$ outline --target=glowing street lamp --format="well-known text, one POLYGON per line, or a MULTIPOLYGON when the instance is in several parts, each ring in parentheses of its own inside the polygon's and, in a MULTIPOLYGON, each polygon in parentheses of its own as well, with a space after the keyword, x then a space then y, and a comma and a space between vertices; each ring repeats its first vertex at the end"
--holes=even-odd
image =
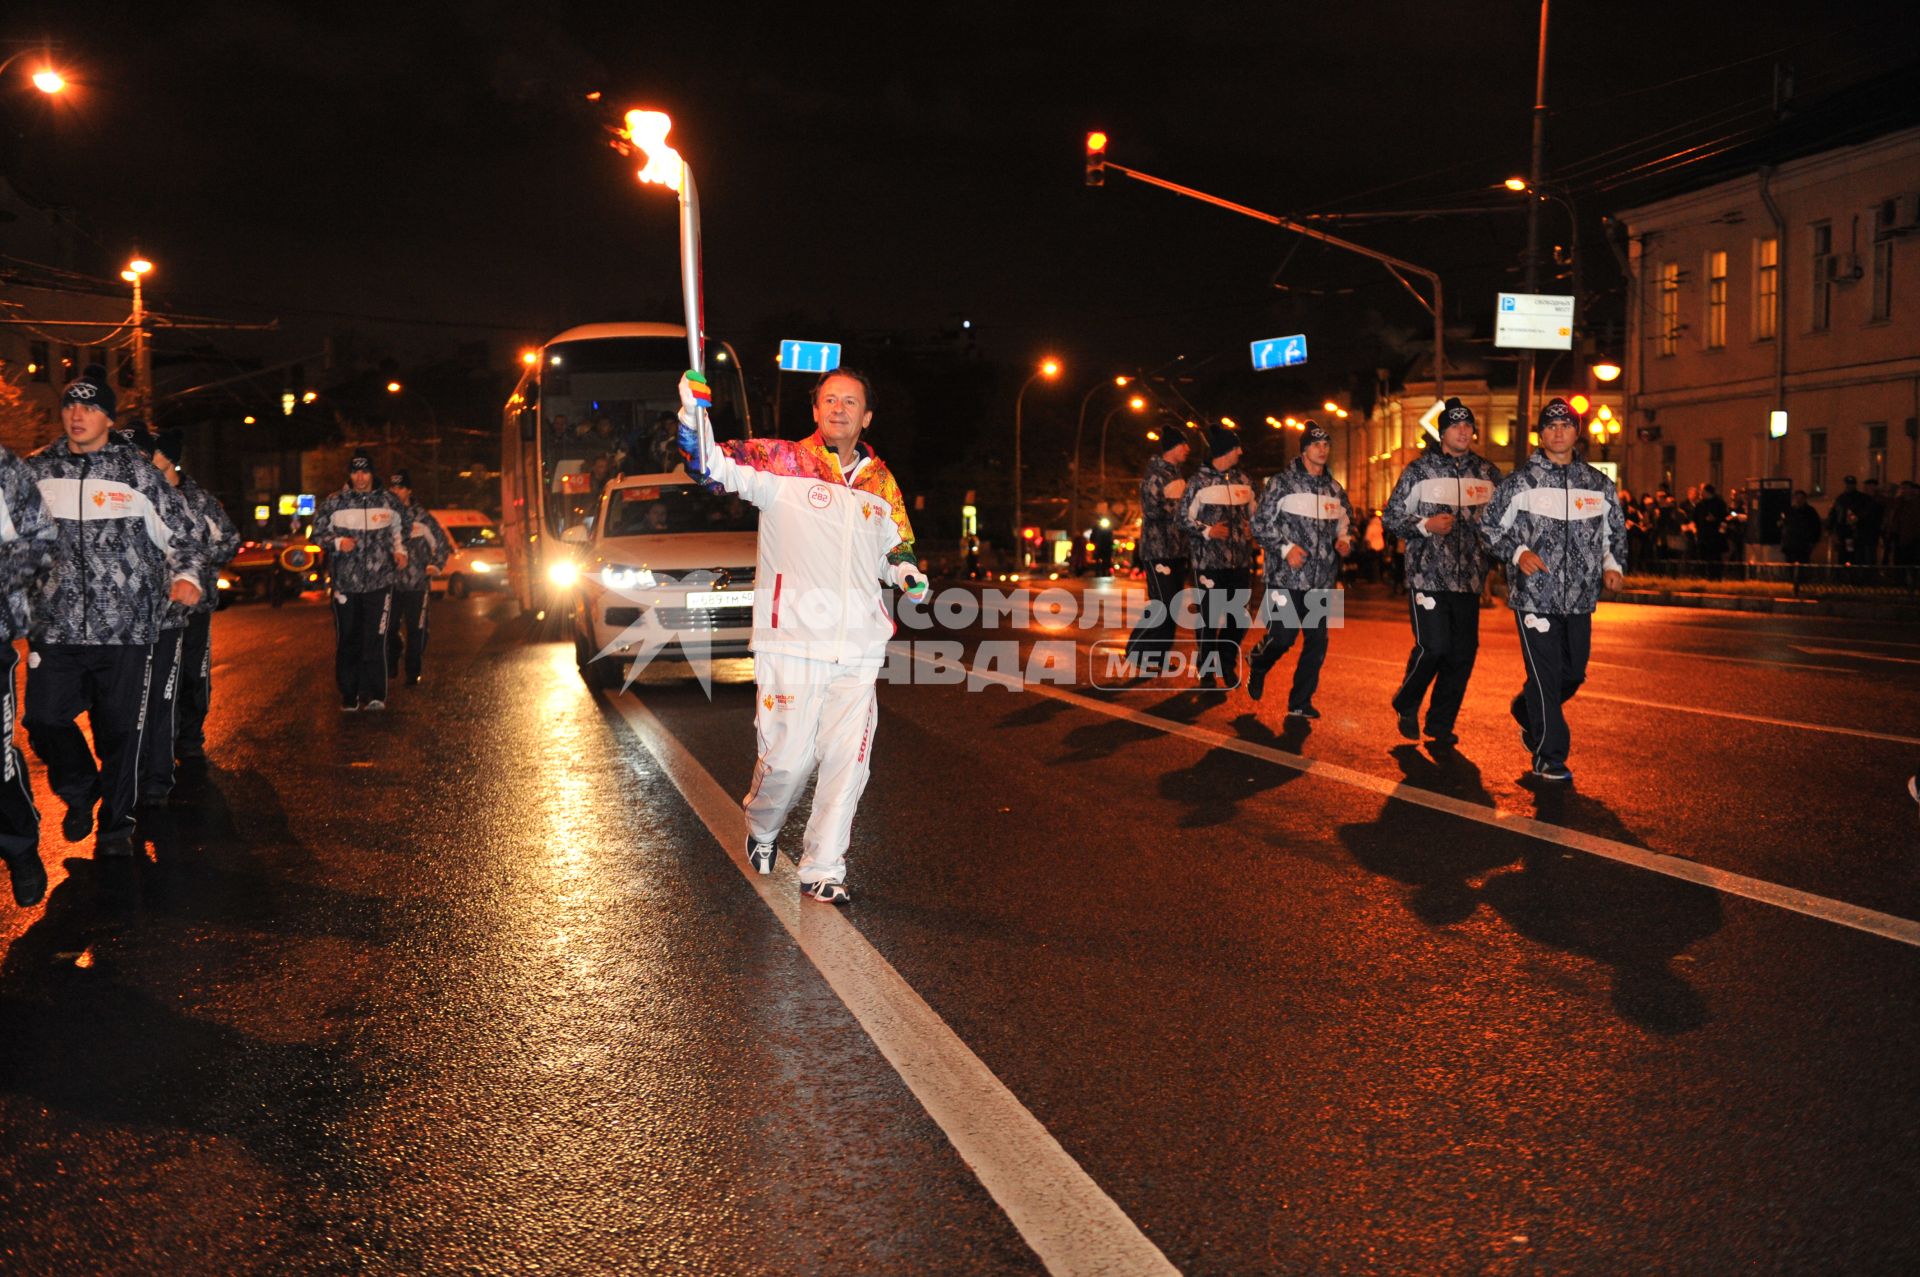
POLYGON ((28 77, 36 90, 48 96, 54 96, 64 91, 68 86, 68 82, 62 74, 51 65, 49 50, 28 48, 17 51, 0 62, 0 74, 19 58, 38 53, 42 62, 28 77))
POLYGON ((1622 372, 1621 366, 1611 360, 1602 360, 1592 365, 1591 370, 1594 378, 1603 383, 1610 383, 1618 379, 1622 372))
POLYGON ((135 402, 131 407, 144 417, 150 415, 151 393, 150 356, 147 344, 143 291, 143 280, 154 268, 152 262, 136 254, 121 272, 121 278, 132 285, 132 316, 131 321, 134 350, 135 378, 135 402))
POLYGON ((1048 356, 1040 363, 1035 372, 1024 381, 1016 397, 1013 485, 1013 523, 1018 543, 1023 525, 1022 468, 1023 403, 1025 394, 1035 381, 1044 378, 1048 380, 1056 379, 1061 371, 1060 362, 1048 356))
POLYGON ((628 156, 637 150, 646 162, 635 174, 642 183, 662 185, 679 196, 680 249, 684 315, 691 369, 704 372, 704 338, 699 209, 696 183, 690 168, 677 151, 665 141, 672 121, 663 111, 633 110, 626 113, 624 129, 617 132, 615 146, 628 156))
MULTIPOLYGON (((1109 426, 1114 418, 1123 408, 1116 407, 1109 411, 1102 422, 1099 458, 1099 479, 1098 496, 1100 500, 1106 500, 1108 495, 1106 484, 1106 445, 1109 426)), ((1148 403, 1144 397, 1136 395, 1131 397, 1125 407, 1134 412, 1142 412, 1148 403)))

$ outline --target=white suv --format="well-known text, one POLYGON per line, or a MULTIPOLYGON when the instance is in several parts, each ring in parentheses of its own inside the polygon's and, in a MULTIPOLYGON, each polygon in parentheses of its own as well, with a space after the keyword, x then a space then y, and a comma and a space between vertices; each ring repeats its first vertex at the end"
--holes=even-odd
POLYGON ((668 473, 618 478, 605 487, 591 529, 571 528, 563 539, 575 545, 578 559, 574 629, 577 662, 583 677, 593 686, 622 686, 632 662, 745 656, 752 634, 753 581, 757 554, 757 510, 733 494, 713 494, 678 470, 668 473))

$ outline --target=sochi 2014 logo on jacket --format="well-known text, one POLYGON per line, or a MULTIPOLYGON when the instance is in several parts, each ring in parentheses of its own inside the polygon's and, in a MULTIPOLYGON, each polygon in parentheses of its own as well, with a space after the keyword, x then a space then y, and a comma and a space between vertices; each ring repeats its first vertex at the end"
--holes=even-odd
POLYGON ((132 507, 132 493, 114 489, 95 489, 89 496, 96 508, 106 510, 111 506, 110 513, 117 516, 126 514, 132 507))

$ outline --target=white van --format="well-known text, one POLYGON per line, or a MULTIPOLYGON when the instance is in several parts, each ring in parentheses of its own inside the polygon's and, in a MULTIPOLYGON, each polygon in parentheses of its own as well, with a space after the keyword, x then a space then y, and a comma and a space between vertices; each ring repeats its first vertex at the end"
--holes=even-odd
POLYGON ((692 652, 715 657, 746 656, 752 635, 753 586, 757 551, 757 510, 735 495, 712 493, 679 470, 667 473, 621 477, 606 486, 590 531, 576 525, 564 537, 576 554, 574 637, 578 667, 591 686, 618 687, 636 657, 684 662, 692 652))
POLYGON ((435 592, 445 592, 455 598, 463 597, 474 590, 503 590, 507 588, 507 558, 504 543, 492 519, 482 511, 470 509, 443 509, 429 511, 449 537, 453 551, 441 573, 430 577, 430 588, 435 592))

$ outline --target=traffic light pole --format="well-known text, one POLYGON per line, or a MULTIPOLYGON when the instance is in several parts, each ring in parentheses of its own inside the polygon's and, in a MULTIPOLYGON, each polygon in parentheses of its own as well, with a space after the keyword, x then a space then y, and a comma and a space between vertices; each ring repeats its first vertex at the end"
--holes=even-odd
MULTIPOLYGON (((1547 109, 1545 101, 1548 41, 1549 0, 1541 0, 1536 78, 1536 101, 1533 109, 1523 286, 1526 293, 1535 295, 1539 289, 1540 192, 1543 180, 1545 137, 1547 109)), ((1522 349, 1518 365, 1516 426, 1513 435, 1513 463, 1516 468, 1524 464, 1529 454, 1533 414, 1532 400, 1536 355, 1532 348, 1522 349)))
POLYGON ((1138 181, 1245 216, 1379 262, 1395 277, 1432 317, 1433 331, 1435 391, 1438 398, 1445 399, 1444 298, 1442 281, 1437 273, 1382 252, 1341 238, 1294 220, 1258 210, 1103 159, 1100 165, 1138 181), (1419 276, 1428 282, 1432 291, 1431 303, 1407 280, 1406 275, 1419 276))

